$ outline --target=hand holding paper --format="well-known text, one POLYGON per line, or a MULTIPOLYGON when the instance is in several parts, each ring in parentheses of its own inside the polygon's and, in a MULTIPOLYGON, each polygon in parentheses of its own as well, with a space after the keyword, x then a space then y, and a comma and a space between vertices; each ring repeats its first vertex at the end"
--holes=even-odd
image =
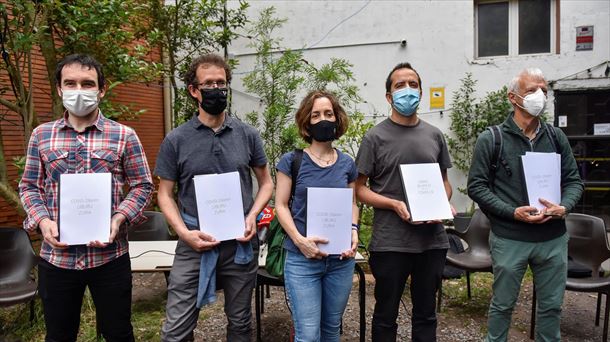
POLYGON ((547 207, 544 211, 544 215, 548 216, 559 217, 564 217, 566 214, 566 210, 564 206, 562 206, 558 205, 546 200, 546 199, 541 198, 539 201, 544 205, 547 207))
POLYGON ((39 224, 39 228, 44 239, 44 240, 54 248, 60 249, 64 249, 68 247, 68 244, 58 241, 59 235, 58 227, 56 222, 48 218, 43 218, 39 224))
POLYGON ((358 231, 356 230, 352 230, 352 245, 350 249, 341 253, 340 260, 341 260, 345 258, 351 258, 355 257, 358 245, 359 240, 358 239, 358 231))
POLYGON ((113 243, 115 238, 118 233, 120 226, 125 222, 126 218, 123 214, 117 213, 111 217, 110 235, 106 243, 101 241, 95 240, 97 241, 89 241, 88 246, 92 247, 105 248, 109 244, 113 243))
POLYGON ((248 215, 245 219, 245 228, 243 237, 241 237, 237 238, 237 241, 244 242, 250 241, 256 232, 257 231, 256 226, 256 218, 252 216, 248 215))
POLYGON ((407 206, 405 202, 396 200, 394 203, 394 210, 399 217, 403 220, 408 222, 411 218, 411 216, 407 208, 407 206))
POLYGON ((516 208, 513 214, 515 220, 534 224, 538 224, 543 223, 549 220, 550 218, 549 216, 545 216, 542 211, 538 212, 536 207, 528 206, 522 206, 516 208))
POLYGON ((186 243, 194 250, 198 252, 202 252, 211 249, 220 244, 220 241, 216 241, 213 237, 199 230, 188 230, 179 237, 186 243))
POLYGON ((315 258, 316 259, 320 259, 324 257, 328 256, 328 253, 322 252, 318 244, 327 244, 329 240, 318 237, 304 237, 296 242, 296 245, 306 258, 311 259, 315 258))

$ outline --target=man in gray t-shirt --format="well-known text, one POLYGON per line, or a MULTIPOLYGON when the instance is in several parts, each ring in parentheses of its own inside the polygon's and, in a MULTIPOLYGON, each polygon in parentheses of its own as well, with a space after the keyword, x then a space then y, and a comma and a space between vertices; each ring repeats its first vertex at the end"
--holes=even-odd
POLYGON ((272 195, 273 185, 260 137, 255 129, 228 115, 225 110, 227 101, 227 87, 231 79, 230 68, 223 58, 213 53, 195 58, 185 76, 188 93, 198 103, 198 112, 191 119, 168 134, 161 145, 154 173, 160 177, 158 196, 158 203, 164 215, 179 237, 173 264, 169 279, 166 319, 162 328, 161 341, 192 341, 201 306, 214 301, 216 285, 224 290, 224 307, 228 322, 226 340, 240 342, 251 341, 251 299, 258 267, 257 259, 253 255, 250 243, 256 232, 255 218, 266 205, 272 195), (233 240, 218 242, 211 236, 199 230, 193 177, 198 175, 233 172, 237 171, 240 177, 245 220, 244 237, 233 240), (254 200, 251 172, 255 175, 259 188, 254 200), (177 184, 178 204, 174 198, 174 188, 177 184))
POLYGON ((449 246, 447 237, 441 222, 410 222, 410 214, 407 207, 399 168, 400 164, 429 163, 439 163, 447 195, 451 198, 452 190, 447 175, 447 169, 452 166, 443 135, 439 129, 419 119, 416 112, 421 96, 421 78, 409 63, 400 63, 391 71, 386 81, 386 98, 393 108, 391 116, 371 129, 364 137, 356 159, 359 176, 356 182, 357 197, 360 201, 374 207, 373 231, 369 248, 371 255, 369 262, 375 279, 375 306, 372 325, 372 341, 396 341, 398 308, 407 278, 411 275, 411 297, 413 305, 412 332, 412 341, 436 341, 435 295, 441 280, 447 250, 449 246))

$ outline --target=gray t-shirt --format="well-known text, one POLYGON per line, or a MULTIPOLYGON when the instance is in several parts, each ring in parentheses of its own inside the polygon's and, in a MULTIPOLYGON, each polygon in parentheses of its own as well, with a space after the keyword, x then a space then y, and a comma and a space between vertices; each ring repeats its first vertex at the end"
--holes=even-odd
MULTIPOLYGON (((439 129, 420 119, 416 125, 412 126, 399 125, 388 118, 371 129, 364 137, 357 156, 356 161, 358 172, 368 177, 371 190, 376 193, 397 200, 406 201, 399 168, 400 164, 431 163, 439 163, 441 170, 446 170, 452 166, 443 134, 439 129)), ((432 249, 443 249, 449 247, 447 237, 442 224, 430 224, 412 225, 404 221, 392 210, 374 208, 374 213, 372 238, 369 247, 371 251, 385 251, 417 253, 432 249)))
POLYGON ((253 203, 253 184, 251 174, 251 167, 266 165, 267 161, 259 133, 252 127, 238 120, 227 115, 224 123, 217 132, 206 126, 194 115, 189 121, 171 131, 162 142, 156 163, 154 174, 164 179, 178 182, 178 197, 181 208, 189 215, 197 217, 197 211, 193 178, 196 175, 222 173, 238 171, 240 176, 244 214, 248 213, 253 203))

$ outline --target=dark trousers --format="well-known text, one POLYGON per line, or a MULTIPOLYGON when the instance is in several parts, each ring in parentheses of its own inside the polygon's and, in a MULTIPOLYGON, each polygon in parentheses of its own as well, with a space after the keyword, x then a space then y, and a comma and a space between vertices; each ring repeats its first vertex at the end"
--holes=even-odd
POLYGON ((369 261, 375 281, 375 297, 376 301, 372 323, 372 342, 396 341, 397 329, 397 319, 400 302, 408 277, 411 276, 410 288, 412 304, 412 340, 416 342, 420 341, 427 342, 436 341, 436 335, 437 319, 435 309, 435 300, 436 292, 442 279, 442 273, 445 263, 446 249, 428 250, 421 253, 386 252, 371 252, 371 256, 369 261))
POLYGON ((79 328, 81 309, 85 287, 89 288, 96 310, 96 317, 102 335, 106 341, 127 342, 134 341, 133 330, 131 323, 131 309, 132 279, 129 255, 124 255, 99 267, 83 270, 71 270, 59 268, 43 260, 39 262, 38 270, 39 292, 43 305, 46 328, 46 335, 45 342, 76 341, 79 328))

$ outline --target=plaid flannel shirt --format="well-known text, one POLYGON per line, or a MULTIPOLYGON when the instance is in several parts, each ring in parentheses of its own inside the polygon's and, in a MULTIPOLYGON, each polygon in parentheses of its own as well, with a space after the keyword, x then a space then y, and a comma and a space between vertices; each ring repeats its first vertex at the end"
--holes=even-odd
MULTIPOLYGON (((127 217, 127 224, 137 224, 145 220, 142 211, 148 205, 154 187, 146 157, 141 144, 133 129, 103 117, 100 112, 96 121, 82 132, 78 132, 68 123, 66 111, 64 118, 38 126, 32 133, 29 143, 25 168, 19 187, 20 197, 28 217, 24 220, 24 228, 31 231, 36 230, 41 220, 45 218, 57 221, 59 208, 58 195, 60 175, 64 173, 89 173, 108 172, 112 174, 112 214, 120 213, 127 217), (124 195, 124 185, 129 185, 129 192, 124 195)), ((55 249, 43 241, 40 254, 43 259, 60 268, 81 270, 100 266, 117 258, 128 252, 127 231, 125 223, 119 230, 115 242, 104 248, 89 247, 84 245, 71 246, 66 249, 55 249)))

